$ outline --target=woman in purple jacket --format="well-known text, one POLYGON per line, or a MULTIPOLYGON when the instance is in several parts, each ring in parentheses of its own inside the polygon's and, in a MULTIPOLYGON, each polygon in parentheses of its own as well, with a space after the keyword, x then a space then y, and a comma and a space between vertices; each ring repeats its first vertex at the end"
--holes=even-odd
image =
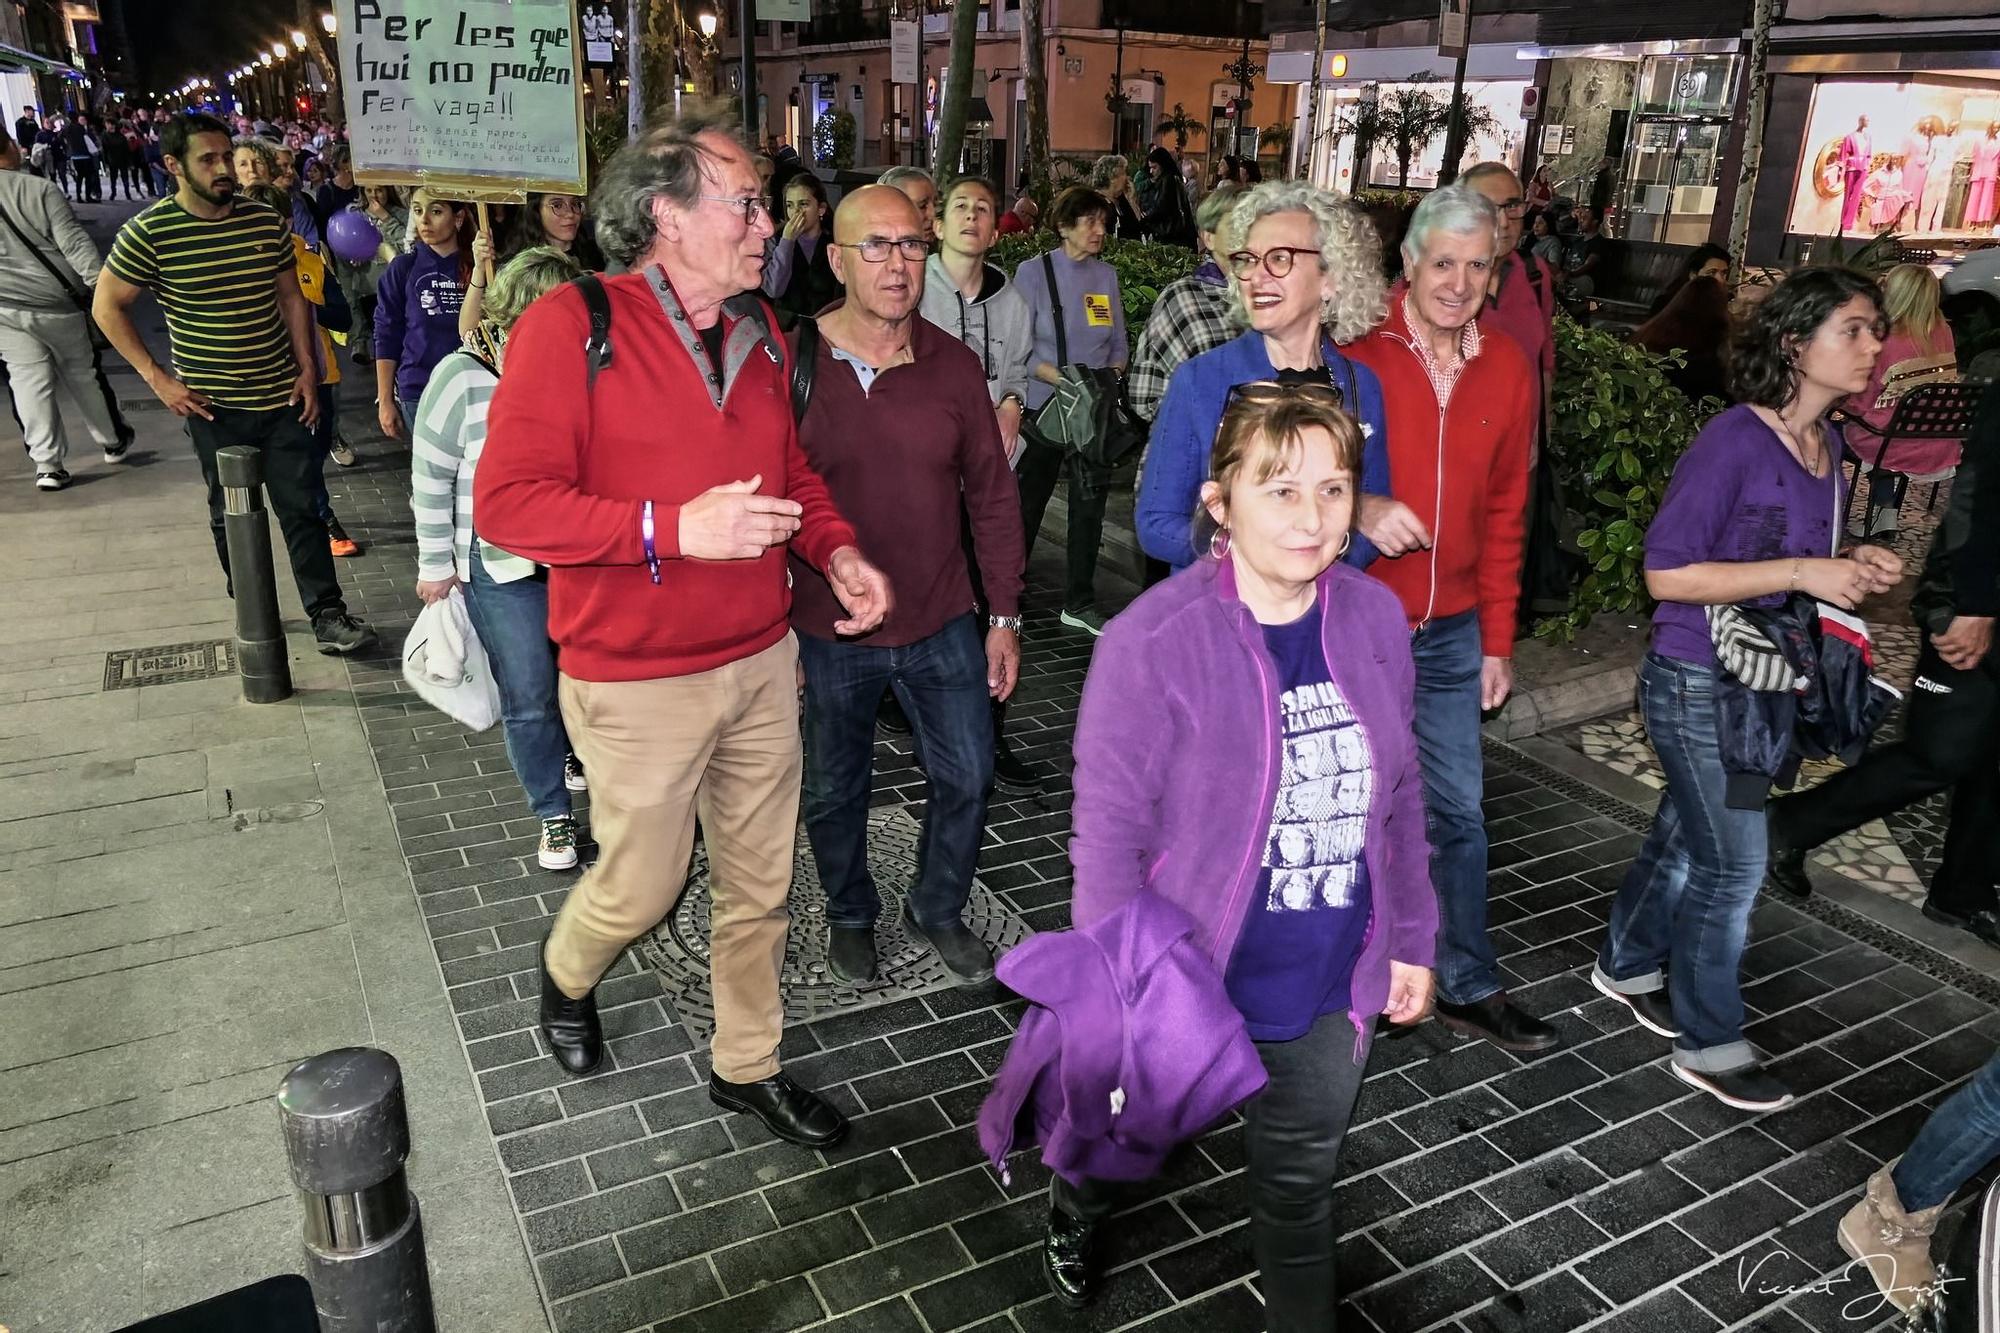
MULTIPOLYGON (((1333 1178, 1378 1014, 1412 1024, 1428 1009, 1437 919, 1412 725, 1413 671, 1405 620, 1393 593, 1337 560, 1350 541, 1362 446, 1357 425, 1325 386, 1239 385, 1221 419, 1202 496, 1197 546, 1209 556, 1143 595, 1103 633, 1084 688, 1074 749, 1074 924, 1088 927, 1142 892, 1157 894, 1189 914, 1262 1056, 1270 1083, 1245 1109, 1252 1234, 1271 1333, 1323 1333, 1335 1325, 1333 1178)), ((1072 1307, 1090 1301, 1098 1284, 1092 1233, 1115 1202, 1107 1185, 1054 1181, 1043 1266, 1057 1296, 1072 1307)))

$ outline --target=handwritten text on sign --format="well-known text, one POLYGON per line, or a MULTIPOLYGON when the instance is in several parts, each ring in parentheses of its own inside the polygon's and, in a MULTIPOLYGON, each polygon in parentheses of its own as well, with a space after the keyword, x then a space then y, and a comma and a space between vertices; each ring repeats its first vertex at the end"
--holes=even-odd
POLYGON ((573 0, 340 0, 339 35, 355 170, 364 176, 417 176, 422 173, 512 181, 583 183, 583 162, 577 122, 576 50, 573 0))

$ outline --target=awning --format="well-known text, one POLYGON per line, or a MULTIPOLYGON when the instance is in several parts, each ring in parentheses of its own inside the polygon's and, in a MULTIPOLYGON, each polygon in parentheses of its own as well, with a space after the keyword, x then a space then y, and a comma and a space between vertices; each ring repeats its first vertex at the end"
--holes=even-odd
POLYGON ((69 77, 80 77, 72 67, 57 61, 1 43, 0 44, 0 69, 47 73, 52 73, 69 77))

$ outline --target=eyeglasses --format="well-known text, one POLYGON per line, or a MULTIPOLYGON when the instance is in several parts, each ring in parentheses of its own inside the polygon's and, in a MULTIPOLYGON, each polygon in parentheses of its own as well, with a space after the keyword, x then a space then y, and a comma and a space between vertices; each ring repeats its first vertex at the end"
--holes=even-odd
POLYGON ((1496 209, 1507 216, 1521 216, 1526 212, 1528 205, 1525 198, 1515 197, 1496 203, 1496 209))
POLYGON ((698 199, 720 202, 730 205, 735 210, 739 212, 746 226, 754 224, 755 214, 760 211, 768 218, 771 213, 771 204, 767 198, 760 196, 724 196, 708 194, 699 194, 698 199))
POLYGON ((869 238, 857 243, 837 243, 838 247, 858 251, 863 260, 872 263, 884 263, 889 257, 892 249, 900 253, 904 259, 913 262, 921 262, 927 259, 929 252, 929 243, 920 237, 906 237, 897 239, 869 238))
POLYGON ((1265 272, 1275 278, 1282 278, 1288 275, 1301 255, 1319 259, 1321 252, 1317 249, 1298 247, 1275 247, 1260 254, 1249 250, 1236 251, 1227 256, 1232 274, 1239 279, 1247 279, 1260 264, 1265 272))
POLYGON ((1226 398, 1225 406, 1239 398, 1253 403, 1278 401, 1288 398, 1298 398, 1312 404, 1340 409, 1344 403, 1344 396, 1339 388, 1330 384, 1296 381, 1263 380, 1238 384, 1231 387, 1226 398))

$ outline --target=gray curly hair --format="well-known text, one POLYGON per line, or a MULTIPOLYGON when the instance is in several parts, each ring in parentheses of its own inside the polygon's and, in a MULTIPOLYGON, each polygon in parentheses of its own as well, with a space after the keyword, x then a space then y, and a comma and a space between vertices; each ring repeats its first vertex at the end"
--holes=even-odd
POLYGON ((660 198, 687 210, 695 207, 704 188, 703 168, 715 153, 699 139, 704 135, 720 136, 747 152, 736 116, 722 105, 695 108, 674 119, 658 122, 616 152, 600 174, 591 200, 598 244, 607 256, 629 268, 651 249, 658 235, 653 205, 660 198))
POLYGON ((1113 178, 1121 171, 1129 172, 1129 161, 1123 154, 1103 154, 1095 159, 1090 175, 1091 184, 1100 189, 1109 185, 1113 178))
POLYGON ((1455 236, 1468 236, 1482 233, 1497 244, 1500 216, 1492 202, 1476 190, 1461 182, 1431 192, 1422 199, 1412 214, 1401 248, 1405 269, 1412 269, 1421 262, 1433 235, 1439 233, 1455 236))
MULTIPOLYGON (((1229 214, 1227 232, 1230 244, 1245 245, 1251 226, 1265 217, 1288 212, 1304 212, 1313 219, 1322 270, 1330 276, 1335 294, 1323 304, 1322 321, 1336 342, 1344 345, 1359 339, 1379 324, 1387 314, 1387 287, 1383 272, 1380 238, 1372 224, 1350 203, 1307 181, 1271 181, 1256 185, 1239 196, 1229 214)), ((1231 278, 1231 320, 1247 328, 1251 319, 1242 282, 1231 278)))

